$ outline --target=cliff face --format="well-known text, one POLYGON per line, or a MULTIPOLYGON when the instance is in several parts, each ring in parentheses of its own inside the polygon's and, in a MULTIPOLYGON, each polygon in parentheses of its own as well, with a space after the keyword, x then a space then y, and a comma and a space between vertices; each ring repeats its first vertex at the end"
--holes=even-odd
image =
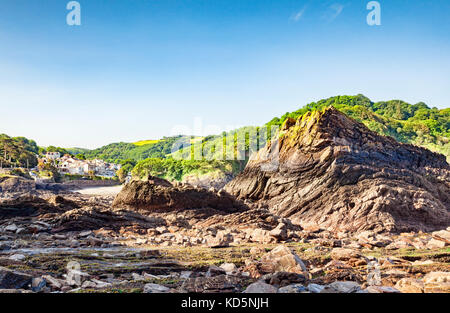
POLYGON ((371 230, 382 231, 434 230, 450 226, 450 167, 443 156, 415 146, 400 143, 389 137, 381 136, 335 109, 331 107, 322 112, 318 111, 306 114, 297 120, 287 120, 283 126, 278 140, 273 145, 277 148, 267 146, 251 159, 243 172, 225 187, 226 191, 241 199, 251 200, 257 205, 267 206, 272 212, 298 221, 305 227, 321 227, 336 231, 344 230, 351 231, 371 230))

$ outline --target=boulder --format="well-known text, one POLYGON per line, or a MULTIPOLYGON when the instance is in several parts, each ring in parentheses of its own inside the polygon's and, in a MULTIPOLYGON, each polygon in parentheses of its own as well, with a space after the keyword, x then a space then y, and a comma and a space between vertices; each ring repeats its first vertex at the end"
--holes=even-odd
POLYGON ((256 229, 251 230, 250 234, 250 238, 253 242, 262 243, 266 244, 269 243, 275 242, 274 238, 271 236, 269 231, 260 228, 256 228, 256 229))
POLYGON ((43 290, 46 285, 46 280, 41 277, 36 277, 32 279, 31 288, 32 286, 32 291, 37 292, 39 292, 43 290))
POLYGON ((361 289, 360 285, 356 282, 346 281, 344 282, 338 281, 330 284, 325 287, 321 292, 322 293, 355 293, 361 290, 361 289))
POLYGON ((28 287, 28 286, 31 282, 33 277, 32 276, 25 273, 18 272, 4 267, 0 267, 0 289, 20 289, 28 287))
POLYGON ((262 282, 256 282, 252 284, 251 284, 245 289, 244 293, 266 293, 264 294, 271 293, 277 293, 278 289, 275 287, 269 284, 262 282))
POLYGON ((282 223, 281 222, 278 226, 269 232, 269 235, 275 238, 280 241, 286 240, 288 236, 287 228, 286 224, 282 223))
POLYGON ((434 237, 447 242, 448 243, 450 243, 450 231, 448 230, 441 230, 439 231, 433 232, 432 234, 434 237))
POLYGON ((186 185, 178 186, 174 186, 167 181, 153 177, 146 181, 133 181, 124 186, 120 193, 116 197, 113 203, 113 208, 122 208, 149 213, 156 212, 167 212, 194 209, 209 208, 221 211, 227 213, 238 212, 246 209, 245 205, 226 192, 222 191, 216 193, 211 191, 186 185))
POLYGON ((233 273, 237 271, 237 268, 235 264, 233 263, 224 263, 220 265, 220 268, 224 270, 227 274, 229 274, 233 273))
POLYGON ((223 268, 215 266, 210 266, 208 269, 208 270, 205 275, 205 277, 212 277, 221 275, 226 274, 226 272, 223 268))
POLYGON ((228 247, 233 241, 233 235, 228 232, 224 231, 220 231, 214 236, 208 237, 207 241, 207 245, 212 248, 219 248, 228 247))
POLYGON ((308 291, 310 291, 312 293, 321 293, 325 288, 326 287, 321 285, 310 283, 307 287, 308 291))
POLYGON ((4 229, 5 231, 15 233, 17 231, 18 227, 14 224, 11 224, 7 226, 4 229))
POLYGON ((301 293, 308 292, 308 289, 304 286, 301 284, 292 284, 278 289, 278 293, 301 293))
POLYGON ((280 272, 288 272, 302 274, 308 277, 308 272, 306 267, 304 263, 292 250, 287 247, 283 245, 279 245, 271 251, 262 256, 261 261, 261 269, 265 272, 269 273, 280 272))
POLYGON ((426 248, 429 249, 439 249, 443 248, 447 246, 447 243, 443 240, 438 240, 433 238, 427 243, 426 248))
POLYGON ((292 284, 296 284, 301 283, 303 284, 307 282, 307 278, 302 274, 295 273, 289 272, 278 272, 271 274, 267 274, 261 277, 259 281, 264 281, 264 282, 277 287, 284 287, 292 284))
POLYGON ((357 250, 344 248, 333 248, 333 249, 330 254, 330 255, 333 260, 346 261, 347 261, 353 258, 359 258, 361 255, 357 250))

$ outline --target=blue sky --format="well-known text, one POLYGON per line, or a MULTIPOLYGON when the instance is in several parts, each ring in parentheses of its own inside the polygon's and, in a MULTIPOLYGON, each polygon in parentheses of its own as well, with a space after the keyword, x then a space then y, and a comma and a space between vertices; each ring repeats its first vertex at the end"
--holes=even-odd
POLYGON ((307 1, 277 0, 80 0, 82 26, 66 25, 67 0, 0 0, 0 133, 33 138, 41 145, 74 146, 92 148, 113 142, 158 138, 183 128, 196 134, 246 125, 260 125, 288 111, 295 110, 309 102, 336 95, 363 93, 374 101, 400 99, 413 103, 423 101, 429 105, 441 108, 450 107, 450 0, 421 1, 381 0, 381 26, 368 26, 366 22, 368 0, 307 1), (194 122, 200 119, 204 125, 196 131, 194 122))

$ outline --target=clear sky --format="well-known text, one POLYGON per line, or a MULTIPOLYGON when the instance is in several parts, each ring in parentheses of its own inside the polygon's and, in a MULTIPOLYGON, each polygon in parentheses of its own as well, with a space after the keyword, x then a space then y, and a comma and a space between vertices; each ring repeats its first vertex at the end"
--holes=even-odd
POLYGON ((33 138, 42 146, 51 145, 92 148, 113 142, 152 139, 173 134, 175 125, 185 125, 186 131, 193 129, 195 120, 202 119, 203 129, 227 129, 237 126, 262 124, 288 111, 295 110, 309 102, 336 95, 363 93, 374 101, 400 99, 413 103, 422 101, 433 107, 445 108, 450 106, 450 0, 381 0, 381 26, 369 26, 366 22, 368 0, 270 0, 81 0, 81 26, 67 26, 66 20, 68 0, 0 0, 0 133, 33 138))

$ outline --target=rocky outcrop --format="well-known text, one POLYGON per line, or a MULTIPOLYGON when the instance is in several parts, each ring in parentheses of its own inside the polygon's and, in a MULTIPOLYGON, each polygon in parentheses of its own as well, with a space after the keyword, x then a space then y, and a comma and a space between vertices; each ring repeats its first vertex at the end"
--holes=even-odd
POLYGON ((334 231, 347 231, 354 232, 366 230, 383 231, 428 231, 446 228, 450 223, 450 167, 444 156, 416 146, 399 143, 392 138, 379 135, 361 124, 335 109, 331 107, 324 110, 305 114, 297 120, 288 120, 283 126, 278 139, 252 156, 245 170, 225 187, 226 191, 242 200, 252 201, 255 205, 268 207, 275 214, 289 218, 306 228, 322 228, 334 231))
POLYGON ((59 207, 55 203, 51 203, 51 200, 47 201, 46 200, 36 196, 28 194, 23 194, 11 199, 0 201, 0 219, 5 218, 9 218, 19 216, 30 216, 42 213, 53 212, 59 212, 59 207))
POLYGON ((114 200, 113 207, 118 208, 125 208, 149 213, 154 212, 167 212, 193 209, 210 208, 227 213, 232 213, 245 209, 245 205, 224 191, 215 192, 214 190, 209 191, 204 189, 194 187, 187 185, 180 185, 174 186, 169 182, 165 180, 157 178, 152 178, 147 181, 133 181, 126 185, 114 200))
POLYGON ((164 220, 156 218, 151 218, 143 216, 135 212, 120 209, 112 210, 110 208, 94 207, 85 207, 81 208, 70 210, 49 220, 49 221, 54 223, 55 227, 52 232, 72 231, 95 230, 104 227, 117 230, 121 228, 121 227, 134 226, 142 229, 155 228, 164 224, 164 220))
POLYGON ((8 177, 10 178, 0 179, 0 192, 24 192, 37 189, 36 188, 36 184, 34 180, 27 179, 20 177, 8 177))

